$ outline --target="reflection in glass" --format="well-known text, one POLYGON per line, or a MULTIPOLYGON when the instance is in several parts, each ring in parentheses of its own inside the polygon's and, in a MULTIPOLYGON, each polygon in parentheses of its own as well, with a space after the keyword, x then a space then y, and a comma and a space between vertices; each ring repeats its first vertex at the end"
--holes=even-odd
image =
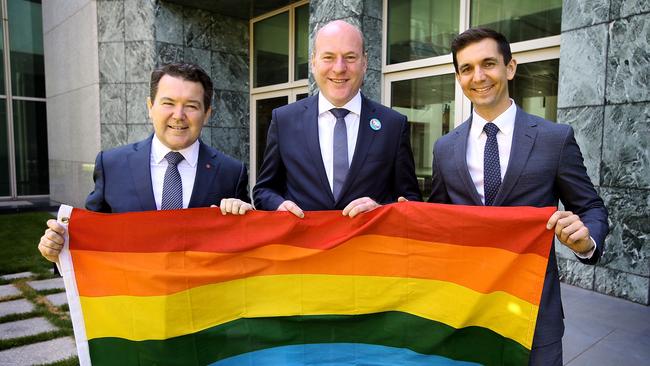
POLYGON ((450 45, 453 38, 458 34, 459 26, 459 0, 388 0, 388 34, 387 63, 392 64, 442 55, 450 53, 450 45))
POLYGON ((295 73, 294 80, 308 79, 309 56, 308 52, 309 42, 309 5, 305 3, 305 5, 295 8, 295 67, 294 71, 295 73))
POLYGON ((447 133, 453 128, 454 105, 455 79, 453 74, 451 74, 408 80, 393 82, 391 92, 391 107, 408 117, 410 123, 411 143, 415 160, 416 172, 422 193, 425 199, 431 194, 431 170, 433 145, 438 138, 447 133))
POLYGON ((561 23, 562 0, 550 0, 546 1, 532 0, 472 0, 471 5, 471 27, 481 26, 493 29, 504 34, 511 43, 556 35, 560 35, 561 23))
POLYGON ((256 146, 257 171, 255 173, 256 178, 259 173, 260 168, 262 164, 266 147, 268 129, 272 116, 273 109, 283 106, 288 104, 288 97, 286 96, 279 97, 257 100, 256 105, 256 133, 257 137, 256 146))
MULTIPOLYGON (((3 28, 4 27, 0 26, 0 94, 5 95, 5 80, 4 59, 4 39, 3 28)), ((2 10, 0 6, 0 17, 2 14, 2 10)), ((6 123, 4 118, 0 123, 6 123)), ((5 107, 3 105, 3 112, 5 107)), ((0 141, 5 141, 4 139, 0 141)), ((0 195, 2 195, 1 193, 0 191, 0 195)))
POLYGON ((12 193, 10 191, 9 150, 7 141, 6 106, 6 99, 0 99, 0 196, 8 196, 12 193))
POLYGON ((49 190, 48 177, 48 160, 46 114, 45 102, 14 100, 13 104, 14 124, 14 139, 16 158, 16 182, 18 195, 35 195, 48 194, 49 190))
POLYGON ((18 96, 45 97, 42 18, 40 1, 29 0, 13 0, 8 2, 10 55, 12 94, 18 96))
POLYGON ((302 94, 297 94, 296 96, 296 100, 299 100, 307 98, 310 95, 307 93, 300 93, 302 94))
POLYGON ((254 23, 254 50, 253 71, 254 87, 258 87, 288 82, 289 44, 289 23, 288 12, 284 12, 272 17, 254 23))
POLYGON ((518 64, 514 80, 509 82, 509 91, 512 99, 524 110, 529 113, 539 116, 548 120, 555 121, 557 113, 557 102, 559 59, 522 64, 518 64))

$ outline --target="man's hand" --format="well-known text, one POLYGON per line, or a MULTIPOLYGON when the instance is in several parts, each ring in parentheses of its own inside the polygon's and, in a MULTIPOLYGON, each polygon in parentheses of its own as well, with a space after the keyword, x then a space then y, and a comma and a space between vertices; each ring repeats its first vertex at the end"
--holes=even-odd
POLYGON ((408 202, 409 200, 403 196, 402 196, 398 197, 397 203, 398 202, 408 202))
POLYGON ((556 211, 550 218, 547 223, 547 229, 550 230, 554 228, 555 234, 560 242, 570 248, 574 252, 579 254, 586 253, 593 249, 594 245, 589 234, 589 230, 580 219, 579 216, 569 211, 556 211))
POLYGON ((47 221, 48 230, 47 228, 39 243, 38 248, 42 255, 44 257, 49 261, 57 263, 59 254, 63 248, 65 231, 65 228, 60 225, 54 218, 47 221))
POLYGON ((299 218, 304 218, 304 213, 302 209, 296 204, 290 200, 286 200, 280 204, 276 210, 277 211, 288 211, 290 212, 299 218))
POLYGON ((353 200, 343 209, 342 214, 344 216, 355 217, 357 214, 371 211, 381 206, 369 197, 364 197, 353 200))
POLYGON ((233 198, 225 198, 220 201, 220 208, 222 215, 230 214, 237 215, 244 215, 248 211, 254 210, 252 205, 243 201, 239 199, 233 198))

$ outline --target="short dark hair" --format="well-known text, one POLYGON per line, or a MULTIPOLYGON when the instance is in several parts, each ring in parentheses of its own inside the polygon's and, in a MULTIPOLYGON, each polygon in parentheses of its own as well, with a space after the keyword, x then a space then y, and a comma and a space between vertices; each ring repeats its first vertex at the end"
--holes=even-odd
POLYGON ((451 46, 453 62, 456 73, 459 73, 457 60, 456 56, 458 52, 473 43, 475 43, 487 38, 491 38, 497 42, 499 52, 503 56, 504 62, 507 65, 512 58, 512 55, 509 42, 503 34, 488 28, 476 27, 478 28, 471 28, 463 32, 453 39, 451 46))
POLYGON ((153 104, 157 93, 159 81, 164 75, 168 75, 192 82, 199 82, 202 86, 204 90, 203 100, 204 106, 204 111, 206 111, 210 108, 213 91, 213 84, 207 73, 198 65, 191 63, 171 63, 169 64, 161 65, 151 73, 150 88, 150 97, 153 104))

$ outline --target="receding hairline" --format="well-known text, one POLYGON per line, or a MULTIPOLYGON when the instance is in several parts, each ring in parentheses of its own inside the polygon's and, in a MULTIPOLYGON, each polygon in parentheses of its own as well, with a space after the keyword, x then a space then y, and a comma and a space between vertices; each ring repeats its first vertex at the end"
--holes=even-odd
POLYGON ((315 34, 312 46, 312 58, 316 53, 316 45, 320 35, 322 31, 326 30, 331 27, 337 26, 338 27, 348 27, 352 28, 356 32, 358 36, 361 41, 361 51, 362 55, 366 55, 365 46, 365 40, 361 31, 358 27, 346 21, 342 20, 335 20, 326 24, 319 28, 315 34))

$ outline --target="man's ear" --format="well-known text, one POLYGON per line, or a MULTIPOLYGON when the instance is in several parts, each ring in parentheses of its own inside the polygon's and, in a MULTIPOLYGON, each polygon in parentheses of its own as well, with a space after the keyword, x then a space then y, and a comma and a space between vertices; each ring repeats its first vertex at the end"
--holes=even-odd
POLYGON ((151 111, 152 105, 152 101, 150 97, 147 97, 146 101, 148 112, 149 117, 151 118, 151 111))
POLYGON ((512 80, 514 78, 516 71, 517 66, 517 62, 513 57, 508 64, 506 66, 507 78, 508 80, 512 80))
POLYGON ((211 107, 209 107, 206 112, 205 115, 204 121, 203 122, 203 126, 207 125, 208 122, 210 118, 212 111, 211 107))

